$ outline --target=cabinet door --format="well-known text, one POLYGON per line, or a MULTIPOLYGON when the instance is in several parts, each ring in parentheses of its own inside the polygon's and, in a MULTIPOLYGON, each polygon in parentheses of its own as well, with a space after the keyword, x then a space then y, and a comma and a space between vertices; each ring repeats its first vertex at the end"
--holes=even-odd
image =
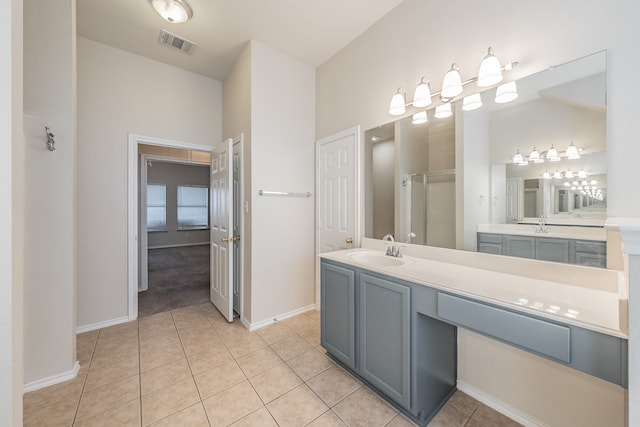
POLYGON ((535 249, 535 237, 529 237, 513 235, 505 235, 505 255, 526 258, 534 259, 536 254, 535 249))
POLYGON ((353 270, 329 264, 322 262, 321 267, 321 344, 330 354, 352 369, 356 369, 355 334, 355 274, 353 270))
POLYGON ((360 358, 360 374, 383 393, 409 410, 410 400, 410 343, 409 339, 410 327, 410 288, 406 286, 361 273, 359 281, 360 301, 360 317, 359 342, 361 351, 360 358))
POLYGON ((569 253, 570 255, 569 246, 569 242, 567 239, 547 238, 536 238, 536 259, 566 263, 570 263, 569 253))

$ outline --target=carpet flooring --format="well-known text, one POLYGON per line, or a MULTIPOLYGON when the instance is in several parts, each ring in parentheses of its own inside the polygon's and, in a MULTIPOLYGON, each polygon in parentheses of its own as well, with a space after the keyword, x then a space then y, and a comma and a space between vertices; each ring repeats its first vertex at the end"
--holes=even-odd
POLYGON ((142 317, 161 312, 169 311, 178 308, 210 301, 209 287, 210 281, 210 250, 209 245, 198 245, 182 247, 153 249, 148 249, 148 291, 138 292, 138 316, 142 317))

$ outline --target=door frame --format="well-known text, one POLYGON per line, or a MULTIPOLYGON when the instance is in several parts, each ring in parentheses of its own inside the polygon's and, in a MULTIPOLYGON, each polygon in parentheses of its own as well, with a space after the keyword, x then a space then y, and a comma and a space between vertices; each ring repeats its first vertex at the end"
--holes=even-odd
POLYGON ((354 218, 354 247, 360 247, 361 237, 361 226, 363 219, 361 216, 363 200, 363 195, 361 184, 363 181, 363 172, 362 167, 364 154, 362 149, 361 140, 361 132, 359 125, 336 133, 316 141, 315 160, 316 164, 315 173, 315 223, 315 252, 316 256, 315 271, 315 301, 316 309, 320 310, 320 268, 318 256, 320 252, 320 229, 318 226, 321 205, 319 176, 320 172, 320 147, 349 136, 353 136, 354 152, 354 193, 355 199, 353 216, 354 218))
POLYGON ((139 144, 151 145, 169 148, 174 148, 198 151, 211 152, 213 147, 183 142, 128 133, 128 172, 127 176, 128 198, 127 252, 128 266, 128 321, 136 320, 138 316, 138 285, 140 264, 139 259, 140 254, 139 239, 139 222, 140 216, 139 191, 138 187, 140 170, 140 163, 138 159, 138 148, 139 144))
POLYGON ((245 211, 243 207, 244 203, 244 179, 245 175, 244 170, 245 166, 244 161, 244 134, 242 133, 233 139, 232 146, 233 150, 237 145, 240 155, 239 163, 240 163, 238 194, 237 195, 239 202, 239 211, 237 216, 239 220, 240 240, 237 241, 239 257, 234 257, 234 264, 238 263, 237 275, 234 275, 234 280, 238 280, 239 294, 238 308, 237 312, 241 321, 245 318, 243 317, 244 299, 244 260, 245 224, 245 211))

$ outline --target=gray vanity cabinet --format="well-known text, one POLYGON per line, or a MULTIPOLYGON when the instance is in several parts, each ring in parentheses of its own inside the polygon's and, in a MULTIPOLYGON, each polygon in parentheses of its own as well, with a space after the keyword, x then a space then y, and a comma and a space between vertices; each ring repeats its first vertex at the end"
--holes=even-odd
POLYGON ((355 333, 356 327, 356 303, 355 274, 353 270, 330 264, 322 263, 321 274, 321 344, 335 358, 351 369, 356 369, 356 337, 355 333))
POLYGON ((359 274, 360 309, 359 348, 361 349, 359 371, 364 378, 388 397, 407 409, 410 407, 410 287, 366 274, 359 274))
POLYGON ((504 235, 504 245, 503 247, 506 255, 517 257, 535 259, 536 255, 536 239, 532 237, 513 235, 504 235))
POLYGON ((548 238, 536 238, 535 253, 535 259, 549 261, 568 263, 570 262, 570 242, 568 239, 548 238))

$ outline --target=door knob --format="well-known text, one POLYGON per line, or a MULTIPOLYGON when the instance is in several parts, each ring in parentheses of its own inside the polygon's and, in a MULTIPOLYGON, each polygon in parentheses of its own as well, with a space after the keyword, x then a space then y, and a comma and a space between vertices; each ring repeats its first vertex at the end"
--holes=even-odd
POLYGON ((235 241, 240 241, 240 237, 238 234, 237 236, 233 236, 232 240, 235 241))
POLYGON ((229 242, 229 238, 225 237, 224 237, 220 240, 224 243, 228 243, 229 242))
POLYGON ((351 237, 347 237, 349 238, 345 238, 347 239, 345 240, 347 244, 352 244, 353 242, 353 238, 351 237))

